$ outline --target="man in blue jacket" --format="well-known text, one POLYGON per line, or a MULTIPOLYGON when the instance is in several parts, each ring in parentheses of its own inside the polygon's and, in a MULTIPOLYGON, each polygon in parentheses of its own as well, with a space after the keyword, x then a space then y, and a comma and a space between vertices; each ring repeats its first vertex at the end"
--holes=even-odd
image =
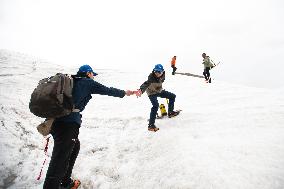
POLYGON ((110 87, 107 87, 93 80, 94 76, 97 75, 92 69, 89 65, 82 65, 76 75, 72 76, 74 80, 73 92, 72 93, 73 97, 73 101, 75 106, 76 111, 66 116, 58 118, 54 121, 51 129, 51 133, 54 139, 54 146, 48 170, 46 176, 43 188, 46 189, 59 189, 57 188, 66 189, 77 188, 80 184, 80 180, 72 180, 71 177, 72 170, 79 152, 80 148, 80 142, 78 138, 82 115, 80 114, 85 108, 87 104, 92 97, 91 94, 97 94, 123 98, 125 95, 129 96, 133 94, 133 92, 129 90, 126 91, 110 87))

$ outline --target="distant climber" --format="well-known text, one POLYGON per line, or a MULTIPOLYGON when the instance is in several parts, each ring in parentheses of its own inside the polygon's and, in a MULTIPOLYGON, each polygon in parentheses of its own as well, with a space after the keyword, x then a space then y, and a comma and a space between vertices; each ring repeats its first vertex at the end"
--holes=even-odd
POLYGON ((171 61, 171 66, 173 70, 172 73, 172 75, 175 75, 176 69, 177 71, 176 62, 176 56, 173 56, 172 60, 171 61))
POLYGON ((203 74, 205 78, 205 80, 207 83, 211 83, 211 79, 210 72, 209 72, 211 68, 212 68, 216 65, 212 63, 209 56, 205 55, 207 54, 205 53, 202 54, 203 59, 203 63, 202 63, 204 66, 204 70, 203 74))

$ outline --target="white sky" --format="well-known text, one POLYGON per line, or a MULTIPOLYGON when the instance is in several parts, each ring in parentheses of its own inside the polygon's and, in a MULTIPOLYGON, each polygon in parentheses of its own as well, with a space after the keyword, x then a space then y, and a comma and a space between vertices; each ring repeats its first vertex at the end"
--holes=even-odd
POLYGON ((217 0, 213 1, 207 0, 194 1, 186 0, 145 0, 141 1, 129 0, 106 0, 102 1, 88 0, 45 0, 0 0, 0 48, 24 52, 59 64, 74 65, 91 64, 95 69, 108 68, 115 68, 131 70, 143 69, 150 71, 155 64, 159 63, 169 67, 169 62, 172 56, 176 55, 178 71, 202 74, 201 55, 204 51, 216 62, 220 61, 224 64, 213 72, 214 78, 261 87, 284 87, 284 77, 281 70, 284 58, 284 30, 283 26, 284 10, 284 2, 280 0, 217 0))

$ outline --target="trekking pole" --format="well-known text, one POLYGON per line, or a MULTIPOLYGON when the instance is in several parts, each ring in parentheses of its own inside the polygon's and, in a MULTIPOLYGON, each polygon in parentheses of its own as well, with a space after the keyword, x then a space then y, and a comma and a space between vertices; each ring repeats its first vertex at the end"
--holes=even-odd
POLYGON ((220 60, 217 64, 212 60, 210 58, 211 61, 214 65, 214 67, 220 64, 220 60))
POLYGON ((44 152, 46 156, 41 168, 39 175, 37 178, 37 180, 41 180, 40 179, 42 175, 42 171, 44 166, 47 159, 47 155, 48 157, 47 153, 48 147, 50 136, 46 139, 46 143, 45 147, 44 152))

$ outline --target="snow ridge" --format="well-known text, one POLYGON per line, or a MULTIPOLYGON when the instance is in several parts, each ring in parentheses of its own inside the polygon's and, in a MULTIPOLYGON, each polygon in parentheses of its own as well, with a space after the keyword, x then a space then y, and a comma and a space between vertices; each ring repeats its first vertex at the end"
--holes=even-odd
MULTIPOLYGON (((136 188, 147 189, 151 188, 170 189, 228 189, 280 189, 284 188, 284 98, 279 90, 271 90, 232 85, 219 81, 214 81, 211 85, 205 83, 201 78, 192 78, 180 75, 173 76, 167 73, 164 88, 175 93, 177 97, 175 107, 183 110, 179 117, 169 119, 157 120, 156 124, 161 129, 156 133, 147 132, 147 121, 151 105, 146 94, 138 99, 134 97, 126 97, 122 99, 105 96, 95 95, 83 113, 83 124, 80 131, 81 150, 73 171, 73 176, 81 180, 83 189, 96 188, 104 189, 111 188, 136 188)), ((28 106, 30 94, 40 79, 54 74, 58 72, 74 73, 75 68, 64 68, 24 54, 1 50, 0 55, 0 148, 1 152, 0 161, 0 188, 42 188, 48 162, 45 166, 41 181, 36 180, 45 157, 43 150, 45 141, 37 132, 35 126, 43 120, 34 116, 29 112, 28 106)), ((129 73, 116 70, 99 70, 99 75, 95 78, 103 84, 124 89, 136 89, 147 79, 148 73, 133 72, 129 73)), ((51 140, 48 153, 51 157, 53 141, 51 140)), ((159 103, 166 103, 163 99, 159 103)))

